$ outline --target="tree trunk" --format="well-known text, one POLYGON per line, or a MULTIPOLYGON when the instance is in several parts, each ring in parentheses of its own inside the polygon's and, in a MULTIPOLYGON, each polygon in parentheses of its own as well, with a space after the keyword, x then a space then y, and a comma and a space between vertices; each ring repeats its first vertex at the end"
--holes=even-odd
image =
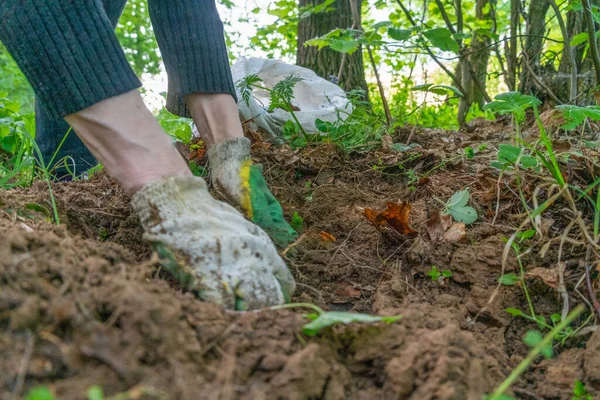
MULTIPOLYGON (((485 99, 484 92, 486 87, 487 73, 487 69, 491 48, 490 44, 491 40, 489 36, 474 33, 470 48, 468 50, 469 56, 462 57, 457 69, 457 76, 460 77, 461 83, 466 92, 459 102, 458 119, 459 125, 464 125, 466 121, 466 115, 473 104, 478 104, 481 109, 485 103, 485 99), (473 78, 477 78, 477 83, 473 78)), ((489 12, 483 13, 488 0, 476 0, 476 17, 480 20, 485 20, 490 18, 489 12)), ((488 11, 492 8, 488 6, 488 11)))
MULTIPOLYGON (((304 46, 306 41, 325 34, 335 29, 347 29, 352 27, 353 23, 350 1, 355 1, 359 11, 363 0, 336 0, 332 5, 334 11, 311 14, 307 17, 299 20, 298 27, 297 65, 311 69, 323 78, 336 81, 342 62, 343 54, 326 47, 318 50, 316 46, 304 46)), ((359 89, 367 91, 367 84, 365 78, 362 49, 360 46, 357 51, 346 57, 339 84, 345 91, 359 89)), ((322 4, 325 0, 299 0, 300 8, 316 6, 322 4)))
MULTIPOLYGON (((544 41, 546 15, 549 9, 549 3, 545 0, 531 0, 530 6, 528 12, 525 47, 523 50, 525 56, 522 60, 523 63, 527 63, 538 77, 541 72, 540 60, 544 41)), ((535 79, 531 77, 531 73, 528 68, 523 67, 521 73, 519 88, 521 93, 542 97, 546 97, 536 84, 535 79)))

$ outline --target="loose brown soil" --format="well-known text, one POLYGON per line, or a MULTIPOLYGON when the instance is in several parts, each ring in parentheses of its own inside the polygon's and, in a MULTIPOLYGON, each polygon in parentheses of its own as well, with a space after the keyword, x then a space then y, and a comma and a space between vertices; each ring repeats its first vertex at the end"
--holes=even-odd
MULTIPOLYGON (((303 236, 283 253, 299 285, 294 301, 313 303, 330 310, 405 316, 396 324, 338 326, 310 339, 300 333, 305 320, 300 311, 227 312, 180 291, 157 266, 122 190, 108 178, 96 175, 91 181, 53 184, 62 224, 52 225, 47 186, 41 182, 30 188, 0 193, 0 392, 3 399, 18 398, 30 388, 44 383, 61 399, 83 399, 89 386, 100 385, 107 396, 136 399, 344 399, 479 400, 497 386, 529 351, 521 339, 525 331, 538 328, 526 320, 509 316, 506 307, 528 309, 519 287, 503 288, 492 304, 487 304, 500 276, 504 237, 510 236, 518 225, 519 201, 504 184, 498 194, 497 173, 488 166, 499 142, 508 140, 510 129, 501 122, 477 122, 466 132, 422 131, 415 138, 424 147, 405 155, 382 150, 348 154, 326 145, 300 151, 254 143, 255 160, 264 165, 265 176, 289 217, 295 212, 304 218, 303 236), (467 228, 466 243, 431 242, 424 225, 431 212, 441 209, 434 197, 445 199, 468 186, 481 219, 467 228), (411 226, 420 233, 414 239, 376 228, 362 215, 361 208, 383 209, 387 201, 412 203, 411 226), (459 149, 484 143, 489 146, 472 160, 459 158, 441 166, 459 149), (452 271, 452 278, 434 282, 426 273, 434 266, 452 271), (421 174, 431 171, 426 178, 412 183, 406 172, 411 169, 421 174)), ((600 389, 600 333, 586 333, 555 347, 559 355, 549 360, 539 359, 514 386, 512 394, 519 399, 571 399, 574 381, 582 380, 594 398, 600 389)), ((536 279, 529 286, 537 312, 548 317, 562 309, 562 301, 554 289, 536 279)), ((532 256, 525 259, 526 270, 556 264, 556 245, 544 257, 532 256)), ((569 247, 569 266, 585 256, 569 247)), ((569 286, 581 276, 581 270, 571 267, 569 286)), ((507 273, 518 268, 514 257, 509 257, 507 273)), ((406 138, 411 129, 397 132, 394 142, 406 138)), ((558 217, 549 230, 565 229, 558 217)), ((522 189, 530 194, 536 186, 522 189)))

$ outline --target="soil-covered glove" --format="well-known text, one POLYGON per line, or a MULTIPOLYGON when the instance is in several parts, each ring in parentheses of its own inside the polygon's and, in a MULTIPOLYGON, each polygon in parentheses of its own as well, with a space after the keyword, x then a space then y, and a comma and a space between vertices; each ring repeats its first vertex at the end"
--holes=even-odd
POLYGON ((265 230, 277 245, 283 247, 296 239, 299 234, 285 221, 281 206, 269 189, 262 174, 262 166, 253 164, 250 155, 250 141, 246 138, 239 138, 217 144, 208 150, 208 154, 211 171, 211 180, 216 189, 222 193, 233 202, 240 206, 251 220, 265 230))
POLYGON ((214 199, 209 193, 203 179, 195 177, 171 177, 146 185, 133 196, 132 205, 138 214, 145 232, 144 237, 160 256, 162 266, 169 271, 184 289, 195 291, 200 298, 223 305, 227 308, 240 310, 261 308, 267 306, 282 304, 292 295, 295 289, 294 279, 267 234, 261 229, 244 218, 239 212, 229 205, 214 199))

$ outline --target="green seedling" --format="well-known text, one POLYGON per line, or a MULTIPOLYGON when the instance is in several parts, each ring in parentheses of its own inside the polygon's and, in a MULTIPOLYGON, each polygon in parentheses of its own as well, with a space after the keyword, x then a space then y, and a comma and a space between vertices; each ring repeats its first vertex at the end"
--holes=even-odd
POLYGON ((448 278, 452 277, 452 272, 449 270, 445 270, 439 271, 436 266, 432 266, 430 270, 426 274, 431 277, 431 280, 435 282, 442 281, 446 278, 448 278))
POLYGON ((573 396, 572 400, 593 400, 592 396, 589 394, 585 386, 582 381, 579 381, 579 380, 575 382, 573 390, 573 396))
POLYGON ((290 113, 295 124, 303 135, 307 143, 310 143, 311 137, 301 125, 294 111, 294 108, 291 102, 294 98, 293 89, 297 83, 304 79, 296 76, 289 76, 276 83, 272 89, 264 86, 262 78, 255 74, 246 77, 237 82, 236 85, 241 93, 242 99, 248 106, 252 95, 252 90, 255 88, 267 91, 270 95, 270 103, 268 111, 271 112, 278 108, 280 108, 290 113))
POLYGON ((308 336, 315 336, 324 329, 339 324, 348 324, 356 322, 363 323, 367 323, 384 322, 390 324, 402 319, 402 315, 392 316, 374 316, 365 314, 346 312, 327 312, 315 305, 308 303, 295 303, 272 307, 271 309, 296 308, 310 308, 316 312, 307 314, 303 316, 311 321, 302 327, 302 332, 308 336))
POLYGON ((467 205, 470 199, 469 189, 466 189, 461 191, 454 193, 448 201, 444 203, 444 202, 436 198, 440 203, 444 205, 444 209, 442 210, 442 214, 450 214, 455 221, 470 224, 476 221, 478 217, 476 210, 472 206, 467 205))
POLYGON ((99 386, 93 386, 89 388, 87 392, 87 396, 88 400, 104 400, 104 394, 102 388, 99 386))
POLYGON ((520 125, 525 119, 527 109, 541 104, 541 101, 533 96, 525 95, 515 91, 516 92, 508 92, 499 94, 495 96, 495 100, 487 104, 483 108, 484 111, 490 111, 502 115, 509 114, 513 116, 515 128, 515 136, 518 142, 521 136, 520 131, 520 125))
POLYGON ((498 147, 497 161, 492 162, 489 166, 503 171, 509 169, 513 168, 518 165, 521 169, 529 169, 538 167, 538 162, 536 157, 529 155, 529 152, 525 149, 507 144, 500 144, 498 147))
POLYGON ((42 386, 38 386, 31 389, 24 398, 26 400, 55 400, 54 394, 52 392, 48 387, 42 386))
MULTIPOLYGON (((584 306, 581 305, 576 308, 562 321, 545 336, 538 341, 538 340, 525 359, 522 360, 519 364, 498 388, 490 395, 485 397, 486 400, 502 400, 511 399, 504 394, 518 378, 534 361, 539 355, 549 354, 548 347, 552 348, 553 341, 559 334, 563 330, 569 326, 584 310, 584 306)), ((529 339, 533 344, 533 337, 529 339)), ((539 338, 536 334, 536 339, 539 338)))
POLYGON ((304 219, 296 212, 294 212, 290 224, 294 230, 298 232, 302 232, 304 228, 304 219))

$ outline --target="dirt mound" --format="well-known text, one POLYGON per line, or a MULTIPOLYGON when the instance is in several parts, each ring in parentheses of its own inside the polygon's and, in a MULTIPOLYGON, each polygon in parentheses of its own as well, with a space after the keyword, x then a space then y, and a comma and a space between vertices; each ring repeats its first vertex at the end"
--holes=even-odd
MULTIPOLYGON (((141 240, 142 231, 123 191, 102 174, 89 181, 53 184, 62 226, 53 225, 47 186, 40 182, 31 188, 0 193, 0 391, 2 398, 16 398, 40 383, 51 387, 59 399, 82 399, 90 386, 99 385, 107 395, 128 394, 119 398, 218 399, 480 399, 504 379, 529 350, 521 338, 537 324, 507 314, 506 308, 528 309, 527 300, 518 286, 506 287, 492 304, 487 304, 502 272, 503 240, 515 230, 509 209, 516 201, 506 190, 498 193, 496 178, 488 169, 491 152, 479 147, 481 162, 447 161, 452 153, 465 146, 491 145, 507 136, 503 124, 478 124, 462 134, 437 131, 419 131, 415 138, 427 148, 407 154, 382 151, 346 154, 329 145, 297 151, 255 143, 254 154, 288 218, 297 212, 303 219, 301 238, 283 252, 299 286, 294 302, 312 302, 327 310, 364 312, 385 315, 403 314, 403 319, 391 325, 355 325, 324 330, 316 338, 302 335, 303 311, 226 312, 180 291, 157 266, 148 247, 141 240), (481 218, 467 229, 465 239, 451 243, 430 241, 425 222, 440 205, 436 198, 445 199, 464 187, 471 187, 471 203, 481 218), (382 209, 388 201, 411 203, 410 223, 418 234, 410 238, 377 229, 362 214, 364 208, 382 209), (452 271, 449 278, 431 279, 432 268, 452 271), (409 170, 419 174, 422 179, 412 179, 409 170)), ((517 399, 571 399, 574 382, 581 379, 593 396, 599 388, 600 336, 587 330, 556 349, 558 357, 538 361, 512 388, 517 399)), ((555 290, 537 280, 528 287, 539 314, 550 316, 563 306, 555 290)), ((527 270, 549 264, 547 258, 530 255, 521 259, 527 270)), ((519 271, 513 256, 507 261, 505 273, 519 271)), ((554 228, 558 232, 565 227, 558 222, 554 228)))
POLYGON ((301 315, 285 311, 270 311, 242 314, 228 313, 171 288, 166 281, 155 277, 154 262, 136 263, 133 254, 119 245, 74 237, 63 228, 43 225, 31 233, 16 224, 4 224, 0 232, 5 239, 0 244, 0 341, 3 356, 0 365, 3 375, 2 389, 7 399, 15 382, 24 378, 28 387, 36 383, 50 383, 60 399, 78 399, 90 386, 99 385, 109 394, 124 392, 134 387, 147 393, 174 399, 212 398, 319 398, 334 399, 355 398, 450 399, 477 399, 490 388, 489 365, 471 333, 462 331, 456 322, 434 308, 426 305, 409 306, 402 310, 405 317, 401 324, 344 329, 331 332, 318 339, 304 340, 298 334, 304 321, 301 315))

